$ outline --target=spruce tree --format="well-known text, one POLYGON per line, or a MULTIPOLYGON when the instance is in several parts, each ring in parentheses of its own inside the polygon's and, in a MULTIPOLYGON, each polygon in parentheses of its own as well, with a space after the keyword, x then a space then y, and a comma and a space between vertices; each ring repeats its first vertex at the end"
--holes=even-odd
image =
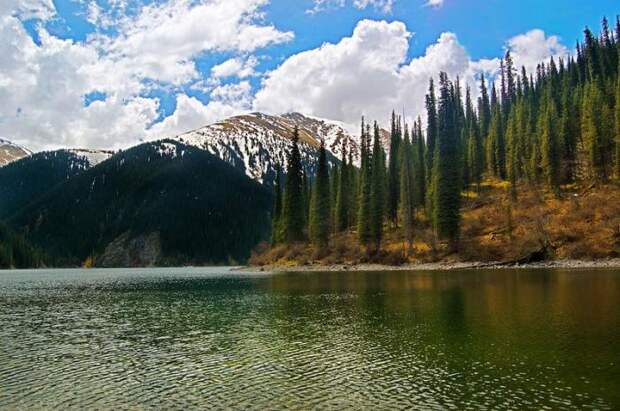
POLYGON ((397 225, 397 216, 399 196, 399 183, 400 175, 398 168, 400 155, 401 133, 401 128, 400 119, 397 118, 394 110, 392 113, 390 142, 390 151, 388 169, 388 183, 387 192, 388 196, 387 201, 387 216, 392 225, 397 225))
POLYGON ((292 140, 292 147, 288 155, 288 159, 284 197, 283 214, 282 218, 284 231, 284 238, 287 243, 291 243, 304 240, 305 211, 306 207, 304 200, 303 182, 304 178, 302 169, 301 156, 299 149, 299 131, 295 127, 292 140))
POLYGON ((412 155, 413 151, 410 142, 408 129, 405 124, 404 140, 402 146, 400 162, 400 211, 402 222, 403 233, 408 245, 408 253, 412 251, 413 241, 414 197, 413 178, 412 155))
POLYGON ((546 186, 556 194, 559 194, 560 160, 560 152, 557 135, 557 129, 556 125, 557 121, 555 104, 551 98, 547 103, 545 111, 543 114, 543 126, 541 138, 541 146, 542 168, 545 179, 546 186))
POLYGON ((587 84, 582 104, 581 123, 581 136, 587 159, 586 172, 593 180, 604 181, 606 177, 606 173, 604 161, 605 156, 604 151, 604 131, 602 128, 603 123, 602 108, 604 104, 601 92, 596 82, 587 84))
POLYGON ((349 168, 347 164, 347 159, 346 146, 343 142, 340 172, 338 175, 339 180, 338 182, 337 189, 335 227, 336 232, 342 232, 347 230, 350 221, 348 212, 350 204, 349 192, 350 188, 349 175, 349 168))
POLYGON ((427 148, 426 161, 427 171, 429 176, 433 166, 433 159, 435 151, 435 147, 437 136, 437 106, 434 85, 432 77, 429 82, 429 90, 426 99, 427 123, 426 142, 427 148))
POLYGON ((283 241, 282 223, 283 201, 281 169, 278 165, 276 168, 276 175, 274 185, 274 199, 272 219, 272 231, 271 242, 272 246, 277 244, 283 241))
POLYGON ((510 185, 510 196, 514 202, 517 198, 517 190, 518 144, 518 133, 516 109, 514 105, 509 113, 506 132, 507 150, 507 174, 510 185))
POLYGON ((379 251, 382 239, 384 217, 386 168, 385 167, 385 153, 381 145, 380 138, 380 131, 377 122, 374 123, 374 133, 372 157, 371 188, 370 203, 371 201, 370 230, 371 236, 375 246, 375 251, 379 251))
POLYGON ((460 219, 460 173, 458 167, 459 162, 458 141, 455 120, 456 113, 454 97, 451 92, 452 86, 446 73, 442 72, 440 76, 440 94, 438 108, 438 138, 436 144, 435 157, 433 161, 433 220, 435 231, 439 238, 449 240, 450 247, 453 251, 458 243, 460 219))
POLYGON ((321 141, 321 145, 319 151, 319 155, 316 174, 313 186, 309 225, 310 237, 313 243, 318 247, 325 247, 328 243, 330 228, 330 217, 331 213, 330 202, 330 180, 325 148, 324 141, 321 141))
POLYGON ((357 220, 358 228, 358 239, 362 245, 368 245, 371 238, 371 200, 372 178, 372 166, 369 143, 369 130, 365 127, 363 117, 362 120, 361 149, 361 157, 360 184, 358 207, 358 216, 357 220))
POLYGON ((414 126, 415 130, 413 133, 414 137, 413 148, 414 152, 413 155, 414 179, 415 177, 414 186, 414 208, 421 208, 425 206, 426 202, 427 181, 425 155, 426 148, 422 128, 422 123, 421 118, 418 117, 417 126, 414 126))
POLYGON ((491 118, 491 107, 488 92, 487 86, 485 82, 484 74, 481 74, 480 87, 480 96, 478 105, 479 115, 478 113, 479 121, 479 134, 481 137, 481 139, 486 139, 489 133, 489 129, 491 118))

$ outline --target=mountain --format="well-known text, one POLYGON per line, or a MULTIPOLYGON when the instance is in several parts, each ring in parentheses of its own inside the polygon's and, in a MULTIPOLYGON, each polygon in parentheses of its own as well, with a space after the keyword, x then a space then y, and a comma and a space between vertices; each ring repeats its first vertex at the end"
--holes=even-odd
POLYGON ((33 154, 27 149, 17 145, 9 141, 0 138, 0 167, 27 156, 33 154))
POLYGON ((352 150, 355 161, 359 161, 359 151, 358 138, 347 132, 343 124, 326 120, 309 117, 298 113, 291 113, 278 116, 259 113, 236 116, 177 136, 174 140, 206 150, 232 165, 243 170, 247 176, 259 182, 270 185, 275 177, 276 166, 286 166, 286 157, 291 145, 291 139, 295 126, 299 127, 300 137, 300 149, 304 166, 310 175, 314 175, 314 169, 321 140, 325 141, 326 147, 331 154, 328 160, 331 165, 336 164, 341 156, 343 141, 348 150, 352 150))
MULTIPOLYGON (((145 143, 121 152, 94 167, 72 174, 26 206, 19 208, 6 222, 16 231, 24 234, 32 244, 45 250, 55 265, 76 265, 92 258, 99 266, 137 266, 148 265, 228 263, 246 260, 257 243, 267 238, 270 228, 271 190, 250 179, 241 171, 206 151, 171 140, 145 143)), ((71 171, 83 168, 85 159, 76 162, 71 171)), ((68 156, 75 153, 64 152, 55 156, 68 156)))
POLYGON ((60 150, 36 153, 20 159, 0 168, 0 218, 5 219, 59 184, 64 182, 110 157, 113 153, 109 151, 86 150, 78 149, 76 150, 60 150))

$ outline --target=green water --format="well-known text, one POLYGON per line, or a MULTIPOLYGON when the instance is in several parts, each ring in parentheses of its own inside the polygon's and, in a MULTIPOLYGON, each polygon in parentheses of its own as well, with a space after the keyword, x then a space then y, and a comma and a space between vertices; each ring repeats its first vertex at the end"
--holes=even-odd
POLYGON ((264 274, 240 274, 221 269, 161 269, 153 270, 77 270, 0 272, 0 408, 5 409, 178 409, 197 408, 232 409, 483 409, 619 409, 620 401, 620 271, 499 270, 434 273, 421 272, 264 274))

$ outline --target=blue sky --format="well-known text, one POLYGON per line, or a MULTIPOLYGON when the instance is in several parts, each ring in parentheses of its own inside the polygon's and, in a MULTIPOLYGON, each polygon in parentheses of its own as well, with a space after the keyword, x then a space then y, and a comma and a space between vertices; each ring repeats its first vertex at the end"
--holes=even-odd
POLYGON ((572 0, 533 1, 466 0, 415 0, 8 0, 0 8, 0 34, 3 39, 0 51, 7 58, 0 62, 0 135, 36 149, 76 146, 123 148, 141 140, 172 135, 234 114, 255 110, 274 112, 296 110, 353 125, 362 113, 383 120, 392 108, 406 108, 410 117, 423 114, 422 100, 428 78, 440 70, 463 77, 473 88, 479 72, 495 73, 498 58, 509 48, 516 54, 517 63, 529 67, 552 56, 563 56, 572 50, 585 25, 598 29, 602 16, 607 15, 614 22, 620 8, 615 0, 588 2, 572 0))

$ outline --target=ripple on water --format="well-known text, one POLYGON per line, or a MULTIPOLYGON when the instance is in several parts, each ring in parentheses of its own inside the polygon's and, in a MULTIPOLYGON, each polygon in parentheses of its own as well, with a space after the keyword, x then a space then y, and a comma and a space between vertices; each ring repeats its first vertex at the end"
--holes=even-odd
MULTIPOLYGON (((617 383, 609 382, 609 376, 618 375, 617 366, 609 366, 609 359, 618 354, 618 347, 610 347, 606 339, 618 337, 618 315, 600 319, 584 349, 598 351, 595 356, 582 354, 567 338, 584 338, 581 327, 592 318, 573 318, 567 322, 556 311, 554 319, 540 315, 540 310, 551 309, 567 296, 556 290, 537 290, 545 284, 526 284, 525 292, 511 280, 488 287, 463 281, 456 287, 411 287, 417 278, 410 274, 393 274, 388 283, 377 283, 377 277, 359 273, 352 277, 341 277, 336 285, 330 277, 317 276, 319 283, 308 283, 308 276, 245 277, 160 275, 154 278, 114 276, 57 279, 53 277, 14 283, 0 279, 0 408, 120 409, 134 408, 303 409, 397 409, 414 407, 428 409, 528 409, 615 408, 618 404, 617 383), (584 369, 584 355, 599 368, 584 369)), ((616 297, 620 285, 613 283, 611 297, 616 297)))

